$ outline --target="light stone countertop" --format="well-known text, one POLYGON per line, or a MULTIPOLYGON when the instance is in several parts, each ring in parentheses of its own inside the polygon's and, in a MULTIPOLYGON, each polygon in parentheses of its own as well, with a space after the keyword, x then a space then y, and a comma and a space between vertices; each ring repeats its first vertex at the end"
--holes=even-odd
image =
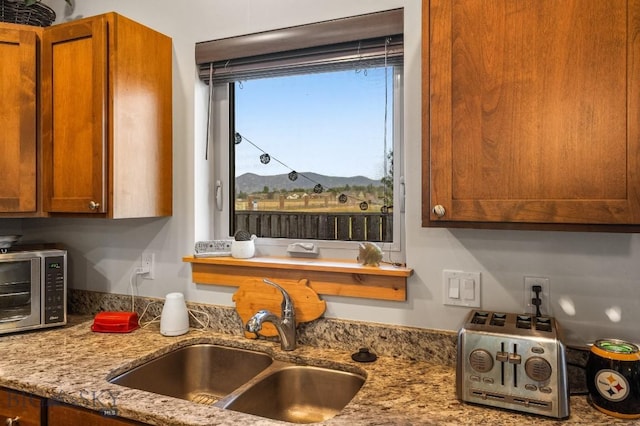
POLYGON ((195 343, 212 343, 265 352, 280 360, 364 372, 368 378, 360 391, 340 414, 322 425, 469 425, 485 424, 502 425, 573 425, 640 424, 636 422, 619 420, 602 414, 590 406, 585 396, 571 396, 571 418, 562 421, 486 407, 460 403, 455 397, 455 369, 441 364, 383 356, 373 363, 357 363, 351 360, 350 353, 301 345, 293 352, 283 352, 277 343, 261 340, 257 341, 210 331, 192 330, 184 336, 168 337, 160 335, 157 324, 125 334, 94 333, 90 330, 91 320, 84 317, 82 322, 61 328, 0 336, 0 386, 22 391, 95 410, 115 408, 119 416, 157 425, 281 425, 285 423, 110 384, 107 379, 173 349, 195 343))

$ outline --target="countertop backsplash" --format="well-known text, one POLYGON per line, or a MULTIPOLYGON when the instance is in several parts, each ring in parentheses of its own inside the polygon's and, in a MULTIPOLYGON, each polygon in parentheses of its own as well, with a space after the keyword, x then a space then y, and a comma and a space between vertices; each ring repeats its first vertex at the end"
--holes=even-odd
MULTIPOLYGON (((298 345, 309 345, 317 348, 356 352, 365 346, 378 355, 402 358, 408 360, 427 361, 455 368, 457 337, 456 332, 389 325, 385 324, 352 321, 330 318, 320 318, 311 322, 298 324, 298 345)), ((132 311, 132 299, 130 295, 114 294, 91 291, 70 289, 68 293, 68 309, 70 314, 93 315, 102 311, 132 311)), ((193 314, 190 319, 192 327, 197 328, 203 327, 193 316, 206 323, 205 312, 208 317, 208 328, 216 332, 240 336, 244 335, 242 321, 233 307, 187 302, 187 306, 193 314)), ((572 394, 586 392, 584 367, 588 354, 586 350, 567 348, 567 357, 570 387, 572 394)), ((159 319, 163 304, 163 299, 136 296, 135 301, 135 310, 141 317, 141 323, 159 319)))

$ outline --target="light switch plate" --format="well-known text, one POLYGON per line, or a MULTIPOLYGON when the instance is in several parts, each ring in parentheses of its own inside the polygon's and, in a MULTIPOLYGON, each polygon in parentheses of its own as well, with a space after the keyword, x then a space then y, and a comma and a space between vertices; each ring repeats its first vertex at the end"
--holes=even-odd
POLYGON ((481 272, 469 272, 449 270, 443 270, 443 305, 481 308, 480 297, 481 291, 481 272))

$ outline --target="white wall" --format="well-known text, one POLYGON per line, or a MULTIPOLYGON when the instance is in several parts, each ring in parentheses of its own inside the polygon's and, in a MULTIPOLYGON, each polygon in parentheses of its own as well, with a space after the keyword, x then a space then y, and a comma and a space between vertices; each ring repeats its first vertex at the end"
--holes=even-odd
POLYGON ((207 201, 194 199, 194 191, 206 192, 206 188, 198 188, 193 182, 206 180, 207 166, 203 159, 203 97, 201 84, 197 80, 194 59, 194 44, 200 41, 405 6, 405 120, 407 211, 407 262, 415 272, 408 285, 409 300, 404 303, 333 297, 328 297, 327 316, 368 321, 440 329, 457 330, 468 309, 442 306, 441 277, 443 268, 482 272, 482 305, 485 309, 518 312, 523 308, 523 275, 550 277, 554 314, 564 327, 572 344, 583 344, 598 337, 618 337, 640 341, 637 325, 640 314, 640 241, 636 235, 622 234, 426 229, 420 227, 421 189, 420 175, 421 111, 420 51, 421 11, 420 0, 370 0, 364 1, 318 0, 192 0, 185 2, 162 0, 79 0, 74 15, 88 16, 109 11, 116 11, 173 37, 174 56, 174 214, 172 218, 112 221, 84 219, 48 219, 0 222, 0 230, 10 232, 16 228, 28 239, 63 242, 69 245, 73 272, 71 287, 121 293, 129 293, 129 277, 143 249, 157 252, 157 278, 153 281, 139 280, 136 290, 143 295, 161 297, 171 291, 183 291, 189 300, 230 305, 233 289, 198 286, 190 282, 190 267, 181 262, 181 256, 191 254, 195 238, 206 238, 200 226, 196 231, 196 212, 203 212, 207 201), (575 315, 561 308, 559 301, 575 307, 575 315), (622 314, 616 323, 605 314, 612 311, 622 314))

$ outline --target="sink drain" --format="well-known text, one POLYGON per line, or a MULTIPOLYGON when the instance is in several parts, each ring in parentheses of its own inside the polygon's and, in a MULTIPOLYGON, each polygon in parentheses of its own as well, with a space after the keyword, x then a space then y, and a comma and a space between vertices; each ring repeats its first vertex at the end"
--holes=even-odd
POLYGON ((200 392, 190 395, 189 400, 196 403, 206 405, 212 405, 218 401, 219 397, 217 395, 205 392, 200 392))

